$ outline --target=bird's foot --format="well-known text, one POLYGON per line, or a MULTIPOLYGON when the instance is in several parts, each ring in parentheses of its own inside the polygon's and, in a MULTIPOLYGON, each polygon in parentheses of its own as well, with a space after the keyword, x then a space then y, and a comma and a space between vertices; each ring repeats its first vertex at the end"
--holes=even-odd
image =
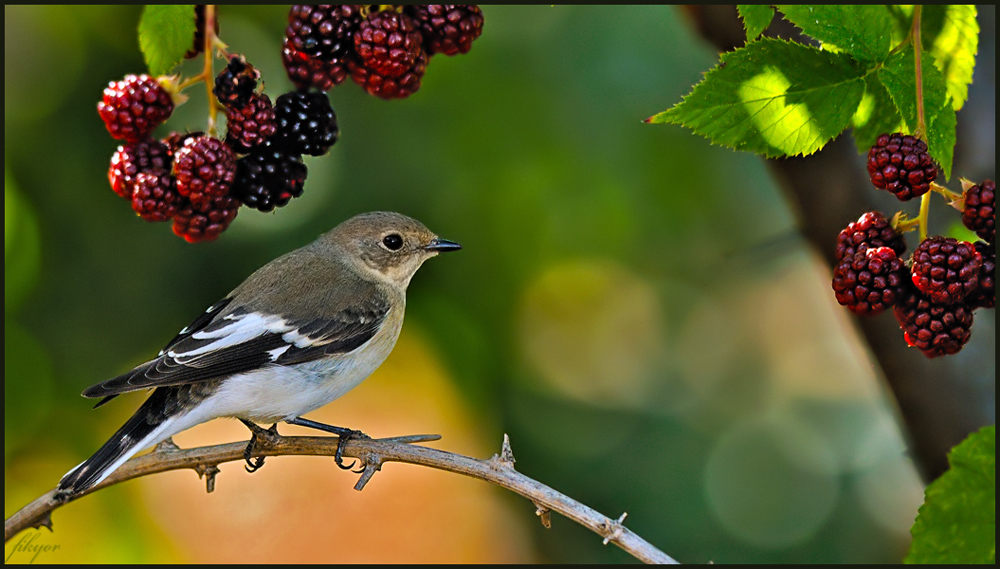
POLYGON ((264 440, 268 443, 273 442, 278 435, 276 422, 268 429, 264 429, 252 422, 244 419, 240 419, 250 430, 252 434, 250 440, 244 450, 243 456, 247 464, 245 468, 250 473, 257 472, 264 464, 265 460, 265 456, 252 457, 260 440, 264 440))

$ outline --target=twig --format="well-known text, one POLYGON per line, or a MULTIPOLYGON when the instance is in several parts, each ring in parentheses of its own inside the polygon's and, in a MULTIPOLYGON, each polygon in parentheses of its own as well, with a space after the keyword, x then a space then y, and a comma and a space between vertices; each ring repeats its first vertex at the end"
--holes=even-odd
MULTIPOLYGON (((414 435, 384 439, 351 438, 344 443, 343 456, 361 459, 364 468, 355 489, 361 490, 385 462, 400 462, 425 466, 477 478, 501 486, 530 500, 537 508, 536 513, 548 528, 550 511, 557 512, 601 535, 604 544, 613 543, 641 561, 648 563, 678 563, 673 559, 622 525, 625 515, 612 519, 516 471, 508 438, 505 434, 501 452, 486 461, 414 444, 440 439, 439 435, 414 435)), ((205 478, 208 492, 213 491, 221 462, 243 461, 245 441, 183 450, 171 443, 158 445, 152 452, 129 460, 100 484, 82 494, 60 499, 53 490, 36 499, 5 520, 5 543, 28 527, 51 527, 51 513, 60 506, 97 490, 135 478, 172 470, 192 469, 205 478)), ((334 456, 339 438, 326 437, 280 436, 257 447, 254 454, 265 456, 298 455, 334 456)))

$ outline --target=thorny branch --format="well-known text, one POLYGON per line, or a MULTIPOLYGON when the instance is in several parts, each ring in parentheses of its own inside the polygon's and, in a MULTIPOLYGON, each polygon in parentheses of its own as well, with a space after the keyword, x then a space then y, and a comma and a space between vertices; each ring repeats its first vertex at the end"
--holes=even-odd
MULTIPOLYGON (((613 543, 634 557, 646 563, 678 563, 673 559, 622 525, 626 515, 612 519, 516 471, 508 438, 505 434, 501 452, 486 461, 414 444, 440 439, 438 435, 414 435, 384 439, 350 438, 344 444, 343 456, 360 459, 363 469, 355 488, 361 491, 385 462, 400 462, 430 467, 476 478, 501 486, 530 500, 537 508, 536 513, 547 528, 550 523, 549 512, 557 512, 598 533, 605 544, 613 543)), ((82 494, 66 499, 58 499, 54 490, 44 494, 5 520, 5 542, 29 527, 52 529, 51 513, 60 506, 97 490, 132 479, 170 470, 192 469, 205 479, 207 492, 213 491, 221 462, 243 461, 244 442, 183 449, 166 440, 148 454, 130 459, 100 484, 82 494)), ((338 444, 338 437, 278 436, 255 447, 255 456, 300 455, 333 456, 338 444)))

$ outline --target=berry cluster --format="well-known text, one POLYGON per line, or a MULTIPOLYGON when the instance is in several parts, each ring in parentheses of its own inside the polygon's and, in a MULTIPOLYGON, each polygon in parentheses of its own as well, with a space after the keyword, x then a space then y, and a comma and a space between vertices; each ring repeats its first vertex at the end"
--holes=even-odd
POLYGON ((405 98, 417 91, 431 56, 438 53, 450 56, 470 51, 473 41, 481 35, 484 19, 478 5, 295 5, 290 9, 281 58, 289 77, 298 88, 314 88, 327 91, 344 81, 348 75, 369 94, 385 99, 405 98))
POLYGON ((273 106, 268 96, 258 91, 259 73, 241 56, 235 55, 216 78, 214 92, 227 117, 227 132, 224 140, 204 133, 173 133, 161 141, 151 136, 154 130, 169 118, 179 97, 177 83, 144 75, 131 75, 110 84, 97 108, 111 136, 124 140, 111 159, 108 175, 112 191, 130 201, 137 215, 148 221, 173 221, 173 232, 190 242, 215 240, 232 222, 241 204, 267 212, 302 194, 307 171, 301 155, 324 155, 336 141, 339 133, 336 116, 324 92, 292 92, 281 95, 273 106))
POLYGON ((964 225, 984 240, 972 243, 945 236, 930 236, 923 239, 907 260, 903 256, 906 246, 902 233, 926 223, 926 219, 908 220, 900 213, 890 221, 877 211, 868 212, 842 230, 837 239, 832 284, 837 301, 856 314, 873 315, 892 308, 908 345, 917 347, 928 357, 958 353, 970 338, 974 309, 995 307, 995 232, 994 183, 991 179, 976 185, 963 180, 964 194, 956 194, 934 183, 938 172, 924 142, 913 136, 897 133, 881 135, 869 152, 867 166, 872 182, 877 188, 888 190, 904 201, 933 190, 944 195, 961 211, 964 225))

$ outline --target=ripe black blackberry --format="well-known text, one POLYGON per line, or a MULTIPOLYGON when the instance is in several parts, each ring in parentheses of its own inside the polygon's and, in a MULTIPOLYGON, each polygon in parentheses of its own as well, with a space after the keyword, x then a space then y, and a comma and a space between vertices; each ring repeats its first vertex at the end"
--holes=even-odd
MULTIPOLYGON (((205 5, 195 5, 195 9, 196 29, 194 37, 192 49, 188 50, 184 55, 185 59, 193 59, 203 52, 205 39, 206 25, 206 14, 205 5)), ((218 19, 216 16, 213 20, 214 35, 218 36, 219 32, 219 26, 218 19)))
POLYGON ((188 200, 182 198, 181 205, 173 217, 173 230, 175 234, 183 238, 190 243, 214 240, 224 231, 228 228, 237 215, 240 205, 240 201, 228 196, 215 196, 197 205, 188 200))
POLYGON ((144 75, 127 75, 123 80, 109 83, 108 87, 104 89, 103 98, 97 105, 98 111, 108 131, 114 138, 134 142, 147 138, 152 132, 170 116, 174 107, 174 103, 169 92, 152 76, 144 75))
POLYGON ((408 5, 404 10, 417 22, 423 37, 423 45, 428 55, 433 55, 439 53, 450 56, 467 53, 471 48, 473 41, 481 35, 484 19, 479 5, 408 5))
POLYGON ((211 136, 204 135, 187 138, 182 147, 175 152, 172 172, 176 179, 177 190, 183 196, 187 198, 196 206, 201 207, 213 198, 227 195, 234 179, 236 167, 234 153, 225 143, 211 136))
POLYGON ((354 48, 359 63, 373 72, 386 78, 399 78, 411 69, 422 51, 422 36, 414 21, 405 14, 391 10, 384 10, 370 13, 365 21, 361 22, 354 36, 354 48))
POLYGON ((226 143, 236 152, 245 154, 274 135, 276 131, 276 122, 274 109, 268 96, 263 94, 253 94, 248 103, 241 108, 227 107, 226 111, 227 123, 227 130, 226 143))
POLYGON ((133 188, 132 184, 138 174, 150 171, 166 171, 171 167, 172 157, 166 144, 154 139, 146 139, 136 142, 130 142, 120 146, 111 159, 108 176, 111 187, 118 195, 126 199, 132 199, 133 188))
POLYGON ((965 302, 973 308, 995 308, 995 270, 996 272, 995 260, 996 254, 994 245, 979 241, 974 244, 975 248, 981 255, 983 260, 979 274, 978 287, 966 297, 965 302))
POLYGON ((982 263, 982 257, 972 244, 949 237, 935 236, 924 240, 912 253, 912 283, 935 304, 949 304, 962 301, 966 296, 977 288, 979 273, 982 263))
POLYGON ((891 247, 899 257, 906 250, 906 244, 903 236, 895 231, 888 220, 879 212, 872 211, 864 214, 856 221, 851 223, 838 235, 835 255, 838 261, 870 247, 891 247))
POLYGON ((906 278, 905 266, 890 247, 872 247, 841 260, 834 269, 832 285, 838 302, 856 314, 871 315, 879 313, 896 303, 901 293, 901 288, 906 278))
POLYGON ((298 51, 291 47, 289 39, 285 38, 282 50, 282 61, 289 78, 298 89, 306 89, 313 88, 328 91, 345 79, 349 72, 346 63, 329 64, 298 51))
POLYGON ((969 229, 973 231, 981 238, 990 243, 995 243, 995 183, 991 180, 986 180, 979 184, 970 186, 964 193, 963 224, 969 229))
POLYGON ((276 102, 274 111, 277 128, 276 138, 293 153, 306 154, 316 156, 324 155, 338 139, 339 133, 336 115, 330 104, 329 99, 325 93, 316 91, 293 91, 279 96, 276 102))
POLYGON ((361 64, 353 62, 349 64, 352 80, 363 88, 370 94, 387 100, 405 98, 419 90, 422 78, 425 72, 428 56, 422 51, 412 67, 400 77, 394 78, 385 77, 361 64))
POLYGON ((213 92, 220 102, 228 109, 240 109, 246 105, 255 93, 260 77, 259 71, 249 64, 242 55, 233 55, 224 69, 216 77, 213 92))
POLYGON ((182 203, 182 198, 176 189, 175 179, 165 170, 150 172, 143 172, 137 175, 133 184, 134 189, 131 201, 133 210, 141 217, 147 221, 154 222, 166 221, 174 217, 182 203))
POLYGON ((931 182, 937 177, 938 170, 929 153, 925 142, 909 135, 896 133, 880 135, 868 155, 867 168, 873 184, 878 188, 890 191, 902 202, 921 195, 929 191, 931 182))
POLYGON ((905 340, 909 346, 918 348, 929 358, 957 353, 969 341, 973 319, 973 311, 965 302, 959 302, 948 305, 934 303, 912 285, 906 285, 899 301, 894 308, 894 314, 904 333, 905 340))
POLYGON ((231 190, 232 195, 249 207, 263 211, 269 211, 287 204, 291 198, 301 196, 307 174, 307 169, 300 155, 292 152, 273 141, 268 141, 252 150, 248 155, 237 161, 237 174, 231 190))
POLYGON ((361 5, 294 5, 289 12, 285 36, 287 45, 294 51, 327 64, 346 66, 346 60, 351 58, 354 47, 353 40, 354 33, 363 19, 361 5))

